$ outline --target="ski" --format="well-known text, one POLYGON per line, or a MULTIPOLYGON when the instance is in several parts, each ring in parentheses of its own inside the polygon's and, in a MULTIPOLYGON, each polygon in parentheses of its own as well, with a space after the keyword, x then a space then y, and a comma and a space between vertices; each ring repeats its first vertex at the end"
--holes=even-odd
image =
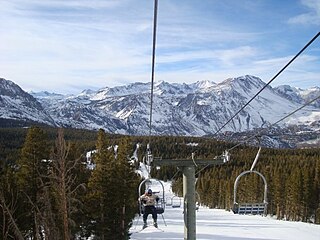
POLYGON ((163 230, 159 228, 154 226, 155 225, 149 225, 146 227, 141 229, 139 232, 152 232, 156 231, 165 232, 163 230))

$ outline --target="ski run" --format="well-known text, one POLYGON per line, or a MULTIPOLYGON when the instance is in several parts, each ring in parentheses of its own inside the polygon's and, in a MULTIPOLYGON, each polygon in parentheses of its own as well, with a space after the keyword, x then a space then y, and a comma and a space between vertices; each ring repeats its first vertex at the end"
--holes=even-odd
MULTIPOLYGON (((281 220, 277 220, 269 216, 251 215, 239 215, 232 212, 220 209, 211 209, 204 207, 200 207, 196 214, 196 240, 243 240, 247 239, 252 240, 309 240, 320 240, 320 225, 298 222, 294 222, 281 220)), ((158 225, 159 229, 150 226, 142 230, 143 223, 142 216, 137 216, 130 230, 132 240, 161 240, 165 239, 172 240, 184 239, 183 202, 181 200, 181 206, 177 207, 167 206, 163 215, 164 221, 161 215, 158 215, 158 225)), ((172 196, 170 183, 164 183, 166 187, 166 196, 172 196)), ((148 224, 151 225, 152 221, 151 215, 148 216, 148 224)))

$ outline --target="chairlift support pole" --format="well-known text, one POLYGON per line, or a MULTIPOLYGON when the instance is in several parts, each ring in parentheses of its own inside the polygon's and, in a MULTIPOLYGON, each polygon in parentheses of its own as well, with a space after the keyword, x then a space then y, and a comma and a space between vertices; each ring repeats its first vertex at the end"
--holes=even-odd
POLYGON ((179 160, 171 159, 162 159, 154 158, 151 165, 158 166, 174 166, 178 167, 182 169, 183 175, 183 187, 184 209, 184 240, 196 240, 196 206, 195 197, 196 193, 195 188, 195 163, 197 166, 204 165, 220 165, 225 163, 225 160, 222 158, 217 158, 213 160, 195 160, 193 161, 189 159, 183 159, 179 160))
POLYGON ((183 188, 184 210, 184 239, 187 240, 191 239, 195 239, 196 233, 196 215, 195 204, 196 206, 195 199, 195 167, 193 166, 184 166, 183 168, 182 166, 183 178, 183 188))

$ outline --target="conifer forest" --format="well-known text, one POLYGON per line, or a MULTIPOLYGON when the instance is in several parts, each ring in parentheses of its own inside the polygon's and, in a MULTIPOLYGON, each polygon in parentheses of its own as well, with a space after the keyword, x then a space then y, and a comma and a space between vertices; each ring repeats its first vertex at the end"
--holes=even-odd
MULTIPOLYGON (((222 154, 227 149, 233 148, 234 144, 207 138, 190 137, 156 136, 152 137, 111 135, 102 130, 96 131, 32 127, 27 129, 17 128, 0 128, 0 239, 46 239, 50 240, 89 239, 114 240, 129 239, 129 230, 138 211, 137 202, 137 191, 141 178, 136 172, 139 162, 133 162, 131 157, 138 143, 140 147, 138 153, 139 161, 144 156, 147 143, 149 142, 153 156, 165 159, 191 159, 191 154, 200 159, 211 159, 222 154)), ((267 203, 267 214, 280 220, 309 222, 320 225, 320 148, 300 149, 272 149, 262 148, 255 170, 263 174, 268 182, 267 203)), ((199 204, 212 208, 233 209, 233 189, 235 180, 241 172, 249 170, 259 148, 242 145, 230 151, 230 161, 222 165, 201 167, 196 170, 196 188, 199 204)), ((244 202, 263 202, 263 182, 257 175, 249 174, 241 178, 237 192, 237 200, 244 202)), ((182 195, 182 173, 175 167, 152 168, 151 177, 173 182, 173 190, 178 195, 182 195)))

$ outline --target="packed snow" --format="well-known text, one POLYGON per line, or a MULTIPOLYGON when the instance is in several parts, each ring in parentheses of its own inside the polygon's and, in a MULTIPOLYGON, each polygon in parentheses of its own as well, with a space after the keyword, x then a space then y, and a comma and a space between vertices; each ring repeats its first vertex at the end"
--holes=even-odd
MULTIPOLYGON (((320 240, 320 225, 298 222, 292 222, 274 219, 269 216, 265 217, 256 215, 240 215, 221 209, 211 209, 204 207, 200 207, 196 214, 197 221, 196 230, 196 240, 210 240, 214 239, 221 240, 242 240, 246 239, 273 240, 320 240)), ((168 239, 172 240, 179 239, 184 239, 183 205, 178 207, 167 206, 163 215, 165 222, 159 214, 158 219, 159 230, 150 226, 143 230, 142 229, 143 222, 141 217, 137 216, 130 231, 132 240, 157 240, 168 239)), ((173 195, 170 187, 170 183, 165 183, 166 198, 170 199, 173 195)), ((148 218, 148 224, 152 223, 151 214, 148 218)))

